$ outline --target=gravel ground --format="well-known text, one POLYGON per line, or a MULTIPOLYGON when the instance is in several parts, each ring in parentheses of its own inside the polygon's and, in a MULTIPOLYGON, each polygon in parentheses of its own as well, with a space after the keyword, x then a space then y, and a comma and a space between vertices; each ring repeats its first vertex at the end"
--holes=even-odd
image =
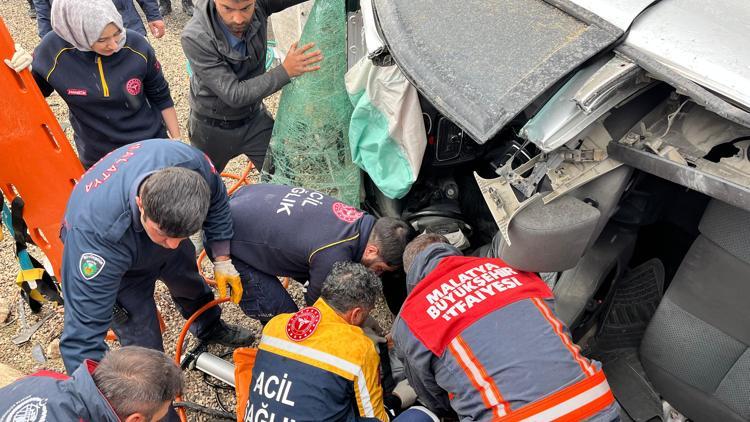
MULTIPOLYGON (((55 313, 34 335, 30 341, 20 346, 14 345, 11 340, 22 329, 18 316, 18 291, 14 284, 18 269, 13 244, 5 230, 5 237, 0 243, 0 315, 4 307, 10 309, 9 320, 0 323, 0 362, 15 368, 24 373, 29 373, 39 369, 65 371, 54 344, 62 331, 63 317, 61 310, 54 310, 51 305, 46 305, 40 315, 55 313), (35 348, 43 350, 47 360, 42 364, 34 359, 31 351, 35 348)), ((185 61, 179 41, 179 33, 189 18, 182 12, 179 1, 173 0, 174 13, 166 18, 167 32, 163 38, 150 40, 155 49, 170 87, 180 123, 183 136, 187 136, 188 98, 189 92, 185 61)), ((26 0, 2 0, 0 4, 0 15, 17 43, 30 51, 37 45, 39 40, 36 34, 36 23, 28 17, 26 0)), ((165 352, 173 356, 176 340, 185 321, 177 311, 163 284, 158 283, 155 297, 167 327, 164 337, 165 352)), ((218 405, 214 389, 204 383, 202 374, 197 371, 186 371, 187 388, 184 399, 217 409, 218 405)), ((223 318, 228 321, 248 327, 260 336, 260 323, 244 316, 237 306, 223 304, 223 318)), ((57 95, 53 94, 47 101, 71 140, 72 132, 67 123, 67 107, 57 95)), ((391 316, 381 300, 374 315, 384 328, 391 324, 391 316)), ((238 157, 227 166, 227 172, 238 174, 245 168, 247 161, 244 157, 238 157)), ((234 391, 221 391, 219 395, 227 406, 234 406, 234 391)), ((265 100, 268 108, 275 114, 278 104, 279 94, 265 100)), ((290 290, 297 301, 301 304, 302 292, 297 283, 292 283, 290 290)), ((189 412, 189 420, 194 421, 207 421, 213 419, 194 412, 189 412)), ((26 308, 27 323, 31 325, 38 321, 38 316, 33 314, 26 308)), ((227 354, 229 350, 213 345, 209 351, 219 355, 227 354)), ((39 256, 39 252, 31 250, 33 255, 39 256)))

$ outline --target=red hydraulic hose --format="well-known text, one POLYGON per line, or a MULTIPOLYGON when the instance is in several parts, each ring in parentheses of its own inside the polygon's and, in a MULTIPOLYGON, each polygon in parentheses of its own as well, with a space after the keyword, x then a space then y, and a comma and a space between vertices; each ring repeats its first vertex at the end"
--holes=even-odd
POLYGON ((249 161, 241 176, 236 175, 231 173, 221 173, 221 176, 224 177, 233 179, 237 180, 235 184, 228 189, 228 194, 230 195, 234 193, 237 189, 243 185, 246 185, 251 183, 247 178, 248 174, 254 167, 253 163, 249 161))
MULTIPOLYGON (((196 311, 186 322, 182 329, 178 338, 175 350, 175 363, 180 366, 180 358, 182 354, 182 345, 191 325, 199 316, 212 307, 230 300, 230 298, 220 298, 212 301, 206 304, 196 311)), ((230 173, 221 173, 222 177, 234 179, 237 181, 228 190, 229 195, 233 194, 237 189, 243 185, 247 185, 251 183, 247 178, 249 173, 254 167, 253 162, 249 162, 240 176, 230 173)), ((201 263, 206 257, 206 252, 204 248, 197 260, 198 273, 203 277, 207 284, 211 286, 216 286, 215 280, 206 278, 203 271, 201 263)), ((187 422, 187 418, 185 409, 180 407, 176 409, 182 422, 187 422)), ((182 401, 181 395, 178 395, 174 401, 177 402, 182 401)))
MULTIPOLYGON (((195 312, 186 322, 179 335, 175 350, 175 363, 179 366, 181 365, 180 358, 182 354, 182 346, 188 331, 194 321, 207 310, 219 304, 229 301, 229 298, 219 298, 207 303, 195 312)), ((187 422, 187 417, 184 408, 177 408, 178 414, 182 422, 187 422)), ((182 401, 181 395, 178 395, 174 401, 178 402, 182 401)))

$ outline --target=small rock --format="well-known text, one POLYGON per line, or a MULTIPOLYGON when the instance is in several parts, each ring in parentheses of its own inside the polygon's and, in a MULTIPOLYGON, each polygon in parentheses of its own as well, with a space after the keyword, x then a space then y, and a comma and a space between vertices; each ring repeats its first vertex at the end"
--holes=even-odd
POLYGON ((10 309, 11 311, 10 302, 6 299, 0 299, 0 323, 5 323, 10 315, 10 309))
POLYGON ((56 359, 60 357, 60 340, 56 338, 49 343, 46 349, 46 355, 48 359, 56 359))
POLYGON ((41 344, 37 343, 32 346, 32 351, 31 349, 32 356, 36 362, 42 364, 46 363, 47 360, 43 350, 41 344))

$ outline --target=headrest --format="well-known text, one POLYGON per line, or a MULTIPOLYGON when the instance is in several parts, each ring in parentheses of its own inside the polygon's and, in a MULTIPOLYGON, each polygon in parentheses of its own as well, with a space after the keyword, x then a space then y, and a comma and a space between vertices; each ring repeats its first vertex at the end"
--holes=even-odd
POLYGON ((715 243, 734 256, 750 265, 750 212, 730 205, 724 202, 715 199, 710 201, 703 215, 699 225, 699 230, 701 234, 715 243))

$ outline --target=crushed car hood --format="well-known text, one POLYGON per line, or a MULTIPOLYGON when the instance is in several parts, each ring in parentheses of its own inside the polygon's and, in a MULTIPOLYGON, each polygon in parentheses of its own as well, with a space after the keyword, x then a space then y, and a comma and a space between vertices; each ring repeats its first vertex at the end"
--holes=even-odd
POLYGON ((750 34, 750 1, 745 0, 663 0, 647 10, 633 22, 624 45, 637 50, 705 88, 731 100, 746 110, 750 110, 750 50, 747 45, 750 34))
POLYGON ((391 54, 405 75, 431 103, 479 143, 486 142, 514 117, 549 88, 594 55, 609 46, 623 34, 622 30, 591 13, 564 0, 553 2, 567 9, 568 14, 543 0, 509 0, 505 1, 469 0, 458 2, 454 0, 373 0, 378 25, 391 54))

